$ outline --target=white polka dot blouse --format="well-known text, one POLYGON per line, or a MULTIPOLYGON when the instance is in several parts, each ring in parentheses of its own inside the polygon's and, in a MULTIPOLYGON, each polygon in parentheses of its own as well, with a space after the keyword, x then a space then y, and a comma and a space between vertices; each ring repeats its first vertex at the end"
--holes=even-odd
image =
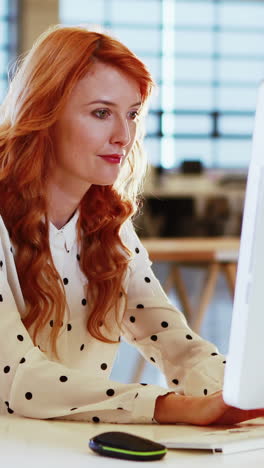
MULTIPOLYGON (((129 300, 122 302, 119 312, 120 329, 116 324, 110 337, 116 341, 120 337, 137 348, 147 361, 158 367, 166 377, 167 388, 143 383, 125 384, 111 380, 111 372, 119 345, 98 341, 87 332, 86 325, 89 312, 89 305, 86 295, 87 280, 79 266, 81 253, 78 249, 76 226, 78 211, 63 228, 58 230, 50 223, 50 247, 55 266, 64 283, 67 305, 57 344, 59 359, 55 359, 51 351, 48 338, 54 320, 50 321, 38 337, 36 345, 32 342, 30 329, 26 329, 21 320, 26 311, 16 269, 15 251, 3 221, 0 217, 0 314, 1 318, 0 339, 0 411, 5 414, 44 419, 49 418, 74 419, 97 423, 152 423, 156 397, 172 391, 188 395, 202 396, 222 389, 224 359, 214 345, 200 338, 188 326, 182 313, 171 304, 153 273, 148 255, 137 236, 130 221, 124 224, 121 234, 122 240, 134 254, 128 267, 123 286, 129 300)), ((106 327, 102 332, 107 335, 106 327)))

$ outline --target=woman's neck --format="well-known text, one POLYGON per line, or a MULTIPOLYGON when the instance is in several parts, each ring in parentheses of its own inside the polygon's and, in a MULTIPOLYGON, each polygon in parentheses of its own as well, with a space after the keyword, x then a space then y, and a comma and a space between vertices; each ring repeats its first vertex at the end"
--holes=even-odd
POLYGON ((48 188, 48 218, 57 229, 61 229, 71 218, 79 206, 81 201, 82 197, 80 193, 78 195, 64 190, 60 186, 51 184, 48 188))
POLYGON ((70 216, 67 215, 63 213, 57 213, 52 216, 48 216, 50 221, 58 230, 62 228, 69 222, 73 215, 74 215, 75 211, 73 211, 70 216))

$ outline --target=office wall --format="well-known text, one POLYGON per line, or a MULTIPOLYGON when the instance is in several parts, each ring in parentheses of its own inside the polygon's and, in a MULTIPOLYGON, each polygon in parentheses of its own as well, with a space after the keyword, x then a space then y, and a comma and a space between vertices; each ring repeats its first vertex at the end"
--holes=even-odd
POLYGON ((51 25, 59 23, 58 4, 59 0, 20 0, 19 4, 20 10, 20 30, 19 53, 24 53, 30 48, 39 35, 51 25))

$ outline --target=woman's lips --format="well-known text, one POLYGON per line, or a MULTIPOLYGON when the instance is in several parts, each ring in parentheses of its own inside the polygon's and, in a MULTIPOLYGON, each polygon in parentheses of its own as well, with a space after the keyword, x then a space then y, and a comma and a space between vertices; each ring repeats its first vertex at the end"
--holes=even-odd
POLYGON ((108 162, 112 164, 119 164, 121 162, 122 156, 123 155, 117 154, 110 154, 106 155, 97 155, 102 158, 108 162))

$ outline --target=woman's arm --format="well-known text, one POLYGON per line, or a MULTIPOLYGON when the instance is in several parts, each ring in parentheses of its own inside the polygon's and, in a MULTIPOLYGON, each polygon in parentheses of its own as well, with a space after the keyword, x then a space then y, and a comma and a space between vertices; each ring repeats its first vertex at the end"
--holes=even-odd
MULTIPOLYGON (((71 368, 50 359, 38 347, 34 345, 28 332, 22 322, 4 271, 0 271, 0 399, 5 403, 6 411, 10 414, 15 413, 22 416, 41 419, 54 418, 78 419, 93 422, 124 423, 151 423, 156 399, 161 394, 167 393, 167 390, 157 386, 142 386, 138 384, 124 384, 104 378, 89 369, 89 358, 87 357, 87 369, 71 368)), ((3 258, 0 244, 0 261, 3 258)))
MULTIPOLYGON (((67 362, 67 353, 75 352, 78 358, 80 347, 79 335, 67 348, 68 332, 65 323, 60 335, 62 343, 59 353, 62 363, 53 360, 48 352, 42 351, 32 341, 30 334, 21 321, 21 310, 23 313, 23 300, 17 275, 9 237, 0 216, 0 400, 5 403, 0 405, 9 415, 16 413, 22 416, 41 419, 62 417, 69 419, 79 419, 93 422, 136 423, 151 423, 156 399, 160 395, 168 391, 158 386, 142 386, 138 384, 125 384, 109 380, 103 373, 99 365, 97 372, 93 365, 94 347, 91 337, 87 334, 87 345, 81 353, 82 365, 78 369, 78 360, 76 366, 61 364, 67 362)), ((110 358, 108 364, 109 370, 112 362, 110 358)), ((109 348, 116 345, 108 344, 109 348)))
POLYGON ((132 344, 136 345, 148 361, 159 367, 166 377, 169 387, 178 393, 168 393, 157 398, 154 413, 155 420, 162 424, 184 423, 197 425, 220 424, 232 424, 264 415, 264 409, 247 411, 227 406, 223 400, 221 391, 224 372, 225 359, 212 344, 200 338, 189 328, 183 315, 174 307, 170 304, 151 269, 147 253, 132 228, 127 238, 129 247, 135 254, 131 267, 130 278, 128 288, 128 308, 123 320, 123 326, 127 340, 132 344))
POLYGON ((183 314, 174 306, 169 301, 152 271, 147 252, 131 227, 127 235, 126 243, 134 254, 134 257, 130 264, 127 286, 128 301, 126 310, 122 320, 122 330, 124 338, 131 344, 137 347, 147 361, 159 368, 166 377, 168 386, 172 390, 181 394, 203 397, 222 389, 225 361, 225 357, 220 354, 215 345, 201 338, 190 329, 183 314))

